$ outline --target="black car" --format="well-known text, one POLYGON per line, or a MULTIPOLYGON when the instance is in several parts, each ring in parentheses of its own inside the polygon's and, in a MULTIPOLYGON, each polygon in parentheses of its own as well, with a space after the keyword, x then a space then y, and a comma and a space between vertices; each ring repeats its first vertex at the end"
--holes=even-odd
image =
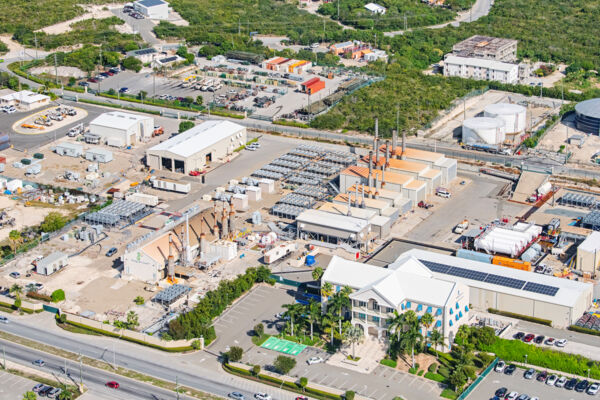
POLYGON ((573 379, 568 380, 564 387, 568 390, 573 390, 577 384, 578 380, 575 378, 571 378, 573 379))
POLYGON ((43 396, 47 396, 54 388, 50 386, 46 386, 38 392, 39 395, 43 397, 43 396))
POLYGON ((497 390, 496 389, 495 396, 502 398, 505 397, 508 391, 509 390, 505 387, 502 387, 497 390))
POLYGON ((517 367, 513 364, 511 364, 507 366, 504 371, 504 374, 509 375, 513 375, 517 367))
POLYGON ((522 340, 525 335, 525 333, 523 332, 519 332, 514 335, 514 339, 518 340, 522 340))
POLYGON ((587 389, 590 384, 588 380, 581 380, 575 387, 575 391, 579 392, 583 392, 587 389))
POLYGON ((537 378, 536 376, 537 381, 541 382, 545 382, 546 378, 548 377, 548 373, 546 371, 542 371, 538 373, 537 378))
POLYGON ((536 337, 534 341, 535 341, 536 344, 542 344, 545 338, 545 336, 544 335, 540 335, 536 337))

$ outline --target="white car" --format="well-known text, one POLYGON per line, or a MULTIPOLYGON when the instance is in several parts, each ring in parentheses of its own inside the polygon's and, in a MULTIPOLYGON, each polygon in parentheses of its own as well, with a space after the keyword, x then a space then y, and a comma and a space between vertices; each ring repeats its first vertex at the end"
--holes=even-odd
POLYGON ((506 366, 505 362, 501 360, 499 360, 495 367, 495 371, 498 372, 503 372, 506 366))
POLYGON ((512 391, 504 398, 507 400, 516 400, 519 394, 517 393, 519 392, 512 391))
POLYGON ((600 384, 598 383, 593 383, 593 384, 589 386, 587 390, 587 394, 591 395, 595 395, 599 392, 600 388, 600 384))
POLYGON ((565 347, 565 346, 567 343, 567 339, 560 339, 555 342, 555 345, 558 347, 565 347))
POLYGON ((257 393, 253 396, 258 400, 272 400, 272 398, 269 394, 265 393, 257 393))
POLYGON ((554 386, 556 383, 558 379, 557 375, 551 374, 546 380, 546 384, 549 385, 554 386))
POLYGON ((563 376, 562 376, 556 381, 555 386, 556 387, 560 388, 564 387, 567 381, 567 378, 563 376))
POLYGON ((314 364, 323 363, 324 362, 323 358, 316 356, 315 356, 308 359, 307 362, 310 365, 314 364))
POLYGON ((312 48, 314 49, 319 47, 319 43, 314 43, 311 45, 311 49, 312 48))
POLYGON ((3 316, 0 316, 0 323, 8 324, 9 322, 8 318, 3 316))

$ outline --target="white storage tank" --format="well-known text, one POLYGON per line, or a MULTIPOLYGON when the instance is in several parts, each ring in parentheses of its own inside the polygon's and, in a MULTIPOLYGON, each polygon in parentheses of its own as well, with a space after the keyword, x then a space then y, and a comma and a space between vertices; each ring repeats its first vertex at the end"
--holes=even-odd
POLYGON ((465 143, 471 143, 500 144, 505 140, 505 129, 504 120, 497 118, 480 117, 476 118, 471 118, 463 120, 462 133, 462 141, 465 143))
POLYGON ((490 104, 484 108, 484 117, 499 118, 503 120, 505 124, 505 133, 509 135, 523 132, 526 128, 526 108, 517 104, 503 103, 498 103, 494 104, 490 104))

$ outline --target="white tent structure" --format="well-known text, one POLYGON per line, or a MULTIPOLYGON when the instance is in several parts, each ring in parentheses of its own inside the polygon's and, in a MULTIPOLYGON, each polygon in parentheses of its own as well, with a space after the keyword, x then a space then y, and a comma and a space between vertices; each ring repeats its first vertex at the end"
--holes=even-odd
POLYGON ((474 241, 474 246, 476 250, 483 250, 488 253, 500 253, 509 255, 515 257, 528 247, 532 241, 540 235, 542 231, 542 227, 535 225, 520 222, 511 227, 504 227, 494 226, 488 229, 474 241))

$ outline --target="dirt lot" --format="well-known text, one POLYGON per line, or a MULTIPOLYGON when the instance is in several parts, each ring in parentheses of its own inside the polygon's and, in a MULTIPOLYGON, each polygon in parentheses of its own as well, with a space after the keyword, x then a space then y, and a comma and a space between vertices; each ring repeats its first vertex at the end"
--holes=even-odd
POLYGON ((50 211, 57 211, 67 215, 71 211, 62 209, 50 207, 25 207, 23 202, 16 201, 9 197, 4 195, 0 197, 0 211, 6 211, 8 215, 8 218, 15 218, 14 226, 6 225, 8 226, 0 228, 0 241, 7 239, 10 231, 14 229, 21 230, 26 227, 39 225, 50 211))
POLYGON ((565 151, 572 152, 571 162, 575 162, 592 167, 593 165, 590 161, 592 156, 600 151, 600 136, 589 135, 575 128, 574 117, 575 116, 571 115, 563 121, 559 123, 552 129, 546 133, 538 145, 539 148, 552 151, 558 151, 561 145, 566 146, 565 151), (570 138, 575 135, 579 135, 586 136, 585 143, 581 148, 574 144, 568 144, 567 139, 567 134, 570 138))
POLYGON ((46 33, 47 34, 59 34, 68 32, 72 30, 71 24, 81 21, 94 18, 95 19, 111 18, 113 15, 109 8, 115 8, 121 6, 118 4, 106 4, 102 5, 81 5, 87 12, 84 14, 67 21, 61 22, 38 30, 46 33))

